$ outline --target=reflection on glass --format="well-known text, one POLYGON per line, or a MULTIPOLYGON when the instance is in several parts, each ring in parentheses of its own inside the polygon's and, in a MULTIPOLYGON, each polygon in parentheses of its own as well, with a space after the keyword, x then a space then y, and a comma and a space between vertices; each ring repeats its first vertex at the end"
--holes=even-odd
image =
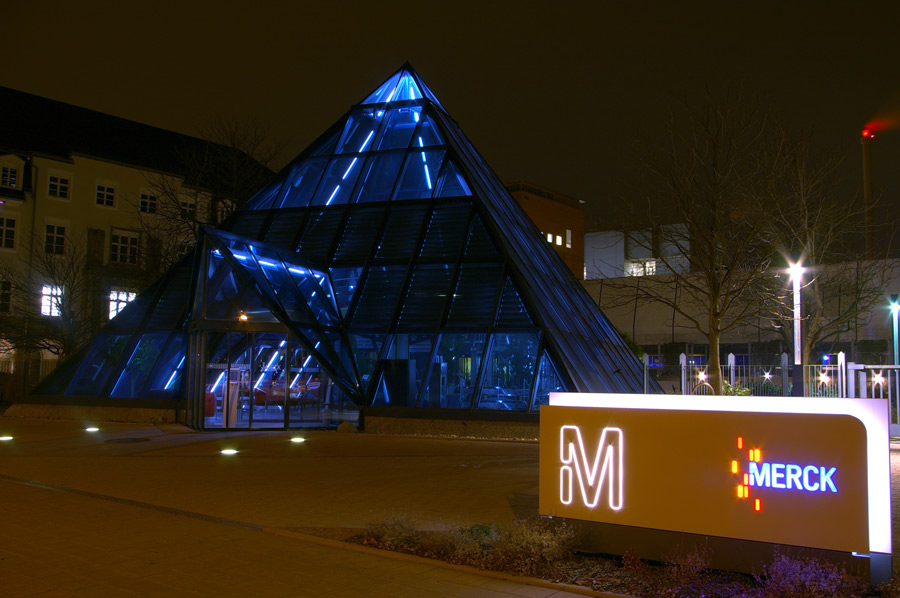
POLYGON ((444 333, 442 337, 430 372, 427 389, 423 394, 422 407, 439 407, 455 409, 465 409, 470 407, 475 384, 481 364, 486 335, 475 333, 444 333))
POLYGON ((504 333, 495 333, 487 362, 482 390, 478 403, 478 408, 482 409, 523 411, 527 409, 534 372, 536 366, 539 331, 504 333))

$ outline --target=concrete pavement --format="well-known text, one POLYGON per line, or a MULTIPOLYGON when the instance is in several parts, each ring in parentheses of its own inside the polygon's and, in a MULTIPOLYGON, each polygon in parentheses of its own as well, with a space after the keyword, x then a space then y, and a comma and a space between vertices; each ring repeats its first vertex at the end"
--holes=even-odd
MULTIPOLYGON (((15 440, 0 444, 0 596, 84 597, 105 596, 434 596, 439 597, 576 596, 565 588, 525 584, 367 550, 346 550, 339 542, 310 539, 308 534, 341 539, 370 523, 403 514, 418 526, 433 528, 485 522, 504 522, 537 514, 537 443, 411 438, 327 432, 198 433, 178 426, 99 424, 100 432, 87 433, 85 422, 0 419, 0 435, 14 435, 15 440), (223 456, 220 449, 238 449, 237 455, 223 456), (304 436, 306 443, 289 442, 294 436, 304 436)), ((895 552, 899 540, 900 483, 892 484, 895 552)), ((893 479, 900 482, 900 444, 894 443, 891 456, 893 479)))
POLYGON ((527 584, 376 551, 341 548, 340 542, 309 538, 308 532, 340 539, 374 521, 402 513, 418 525, 432 527, 490 521, 504 522, 536 512, 537 452, 536 444, 405 438, 306 431, 304 444, 289 442, 298 433, 196 433, 177 426, 159 428, 124 424, 99 424, 100 432, 85 433, 85 423, 0 418, 0 435, 13 435, 15 440, 0 444, 0 597, 188 596, 457 597, 556 597, 577 596, 561 588, 527 584), (237 448, 238 455, 221 456, 222 448, 237 448))

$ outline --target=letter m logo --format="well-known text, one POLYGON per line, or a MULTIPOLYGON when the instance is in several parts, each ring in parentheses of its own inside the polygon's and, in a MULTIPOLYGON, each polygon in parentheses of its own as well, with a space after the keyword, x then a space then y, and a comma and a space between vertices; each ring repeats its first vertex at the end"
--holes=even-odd
POLYGON ((620 510, 623 505, 623 433, 621 429, 613 427, 604 428, 595 453, 590 456, 584 443, 580 428, 572 425, 565 425, 560 428, 560 500, 564 505, 572 504, 576 483, 580 491, 581 500, 586 507, 593 508, 597 506, 604 484, 607 488, 609 509, 620 510))

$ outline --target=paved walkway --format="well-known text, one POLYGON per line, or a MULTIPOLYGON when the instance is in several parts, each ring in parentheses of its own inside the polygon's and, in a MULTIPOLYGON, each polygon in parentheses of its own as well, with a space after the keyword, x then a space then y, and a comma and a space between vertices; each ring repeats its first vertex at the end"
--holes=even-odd
POLYGON ((347 531, 401 512, 423 527, 486 521, 505 521, 536 512, 537 445, 520 443, 415 439, 319 432, 305 433, 307 443, 291 444, 292 433, 200 434, 175 426, 163 428, 106 423, 98 433, 85 433, 83 423, 0 419, 0 436, 11 434, 16 440, 0 445, 0 597, 190 596, 417 597, 565 597, 577 594, 385 556, 376 551, 358 552, 309 540, 296 532, 346 537, 347 531), (225 447, 241 451, 230 458, 218 453, 225 447))
MULTIPOLYGON (((289 442, 296 432, 196 433, 177 426, 159 427, 105 423, 97 433, 85 433, 85 423, 0 419, 0 435, 15 435, 15 441, 0 443, 0 597, 189 596, 435 597, 576 596, 569 592, 419 563, 377 553, 342 549, 340 543, 312 541, 302 533, 345 538, 355 528, 399 514, 424 527, 507 521, 537 514, 537 445, 533 443, 430 439, 306 432, 304 444, 289 442), (228 457, 218 453, 223 448, 236 448, 240 454, 228 457)), ((892 460, 895 552, 900 538, 900 444, 892 444, 892 460)))

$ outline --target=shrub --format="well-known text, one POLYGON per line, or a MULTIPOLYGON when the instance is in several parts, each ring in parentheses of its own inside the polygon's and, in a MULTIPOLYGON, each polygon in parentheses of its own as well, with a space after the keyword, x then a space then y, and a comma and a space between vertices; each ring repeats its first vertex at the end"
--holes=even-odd
POLYGON ((773 562, 763 568, 763 574, 756 577, 761 586, 760 597, 765 598, 850 598, 863 595, 867 589, 867 584, 862 580, 850 575, 843 569, 831 563, 807 557, 803 558, 794 558, 781 554, 776 554, 773 562))
POLYGON ((381 522, 372 524, 365 529, 363 543, 369 545, 374 545, 389 550, 408 552, 414 551, 420 544, 425 534, 421 531, 414 528, 405 517, 399 517, 381 522))

